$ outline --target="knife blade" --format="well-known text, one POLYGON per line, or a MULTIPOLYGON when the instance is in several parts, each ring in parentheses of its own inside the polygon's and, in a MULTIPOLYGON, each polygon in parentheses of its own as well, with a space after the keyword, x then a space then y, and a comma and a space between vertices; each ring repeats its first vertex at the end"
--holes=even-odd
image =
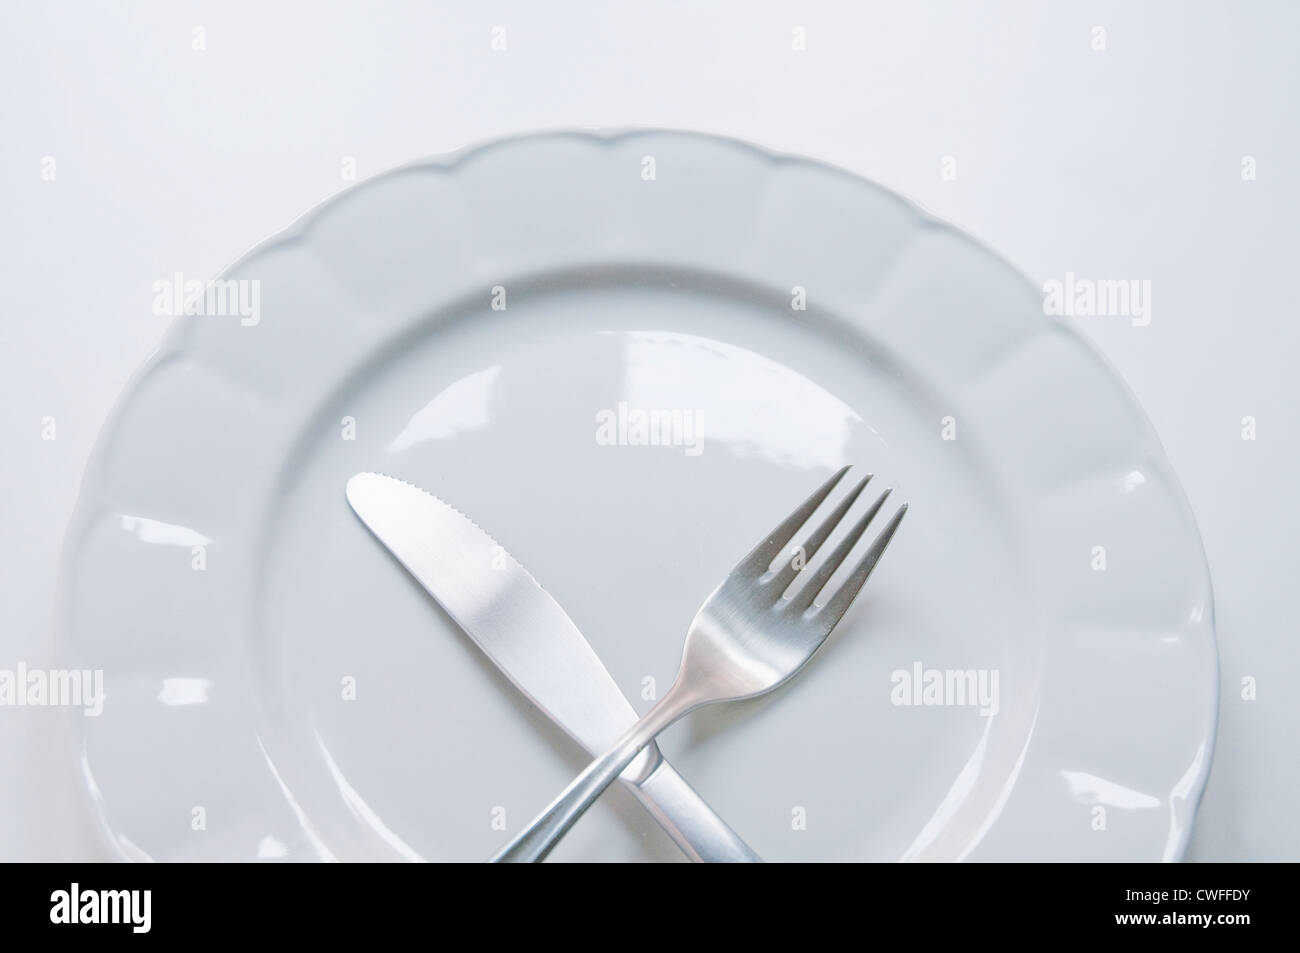
MULTIPOLYGON (((588 643, 561 607, 510 554, 474 522, 447 503, 415 485, 382 474, 365 472, 354 475, 345 487, 348 501, 359 518, 521 691, 593 757, 599 755, 636 721, 638 716, 588 643)), ((760 858, 698 795, 652 744, 619 778, 690 859, 705 862, 762 862, 760 858)))

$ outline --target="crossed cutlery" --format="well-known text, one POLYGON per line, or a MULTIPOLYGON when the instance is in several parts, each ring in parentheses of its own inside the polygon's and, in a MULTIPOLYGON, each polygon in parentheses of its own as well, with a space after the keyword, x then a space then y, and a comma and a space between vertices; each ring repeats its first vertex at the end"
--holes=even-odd
POLYGON ((705 705, 748 698, 770 692, 800 671, 848 611, 908 511, 904 502, 841 583, 828 586, 891 494, 888 489, 875 500, 816 568, 811 561, 845 519, 872 476, 864 477, 785 560, 776 562, 852 468, 847 466, 835 473, 762 541, 730 573, 704 603, 688 629, 678 675, 668 692, 639 720, 571 621, 526 571, 506 555, 504 567, 516 575, 515 585, 483 587, 475 559, 447 558, 490 548, 494 565, 501 569, 504 550, 459 512, 417 487, 379 474, 361 473, 348 480, 348 500, 361 519, 506 673, 536 703, 597 757, 533 822, 492 858, 493 862, 540 862, 613 781, 621 777, 692 860, 755 861, 760 859, 668 765, 654 745, 654 737, 686 714, 705 705), (530 636, 519 627, 539 612, 547 631, 530 636), (554 710, 566 692, 581 703, 567 712, 554 710), (432 526, 452 535, 451 546, 426 534, 432 526))

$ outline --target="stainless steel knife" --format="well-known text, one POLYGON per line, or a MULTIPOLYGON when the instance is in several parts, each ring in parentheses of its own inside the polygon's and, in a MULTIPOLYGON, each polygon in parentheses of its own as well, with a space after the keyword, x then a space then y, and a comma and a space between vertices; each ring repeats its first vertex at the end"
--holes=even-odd
MULTIPOLYGON (((347 482, 347 499, 362 521, 525 695, 594 757, 600 754, 637 720, 637 714, 583 636, 556 601, 494 539, 456 509, 415 485, 376 473, 358 473, 347 482)), ((619 777, 688 857, 701 862, 762 862, 759 858, 666 761, 653 744, 619 777)))

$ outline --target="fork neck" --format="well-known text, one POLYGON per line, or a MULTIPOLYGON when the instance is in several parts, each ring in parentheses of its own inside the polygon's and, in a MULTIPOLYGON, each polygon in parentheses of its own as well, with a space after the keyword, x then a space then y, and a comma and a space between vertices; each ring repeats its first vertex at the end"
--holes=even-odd
POLYGON ((624 741, 635 739, 648 738, 652 739, 674 722, 701 704, 697 697, 678 682, 674 684, 664 696, 649 709, 624 737, 624 741))

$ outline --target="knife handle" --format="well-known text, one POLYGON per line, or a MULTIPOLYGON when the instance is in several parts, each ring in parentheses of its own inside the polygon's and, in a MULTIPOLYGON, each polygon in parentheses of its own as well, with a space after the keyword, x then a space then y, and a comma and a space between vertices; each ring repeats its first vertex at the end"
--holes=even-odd
POLYGON ((657 750, 658 764, 639 780, 629 782, 627 786, 666 832, 692 861, 711 863, 761 863, 762 859, 708 805, 657 750))

